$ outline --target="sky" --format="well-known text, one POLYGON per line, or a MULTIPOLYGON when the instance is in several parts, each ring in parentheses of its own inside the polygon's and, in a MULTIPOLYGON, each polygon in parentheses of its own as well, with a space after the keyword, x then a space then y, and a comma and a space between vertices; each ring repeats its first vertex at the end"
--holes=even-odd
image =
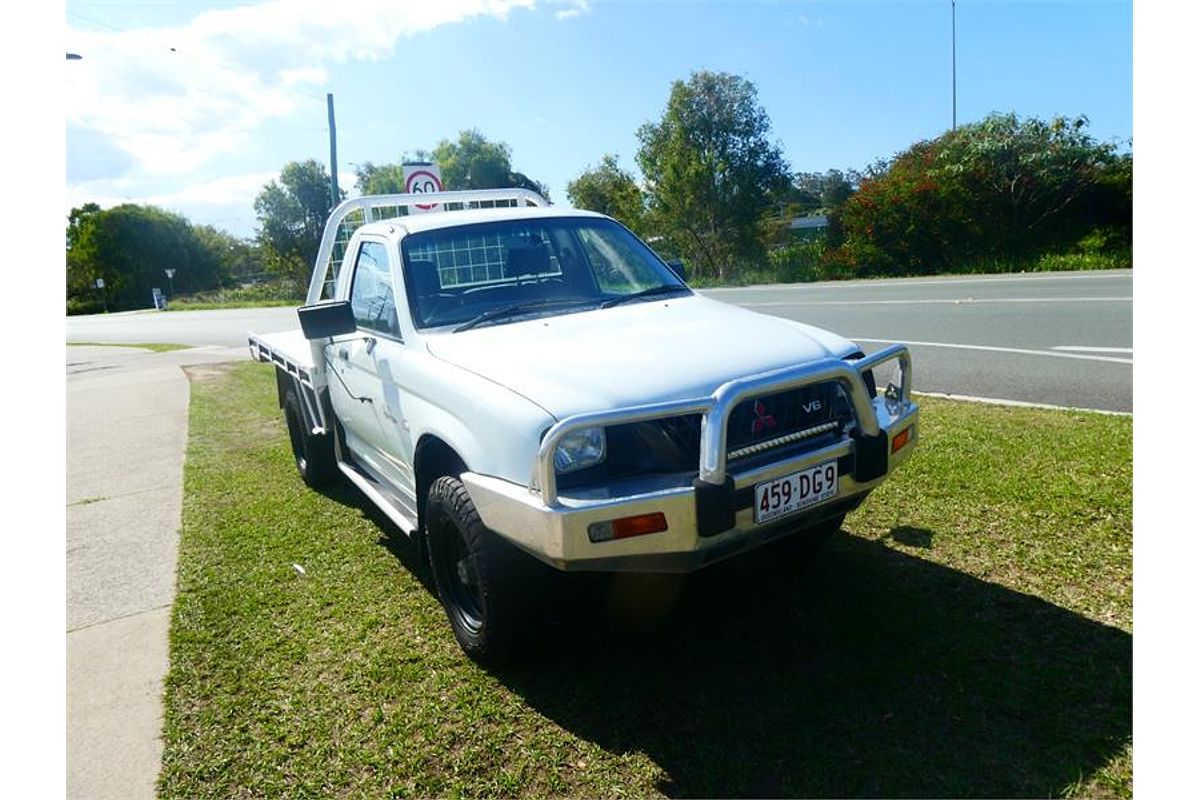
MULTIPOLYGON (((253 198, 290 160, 329 160, 326 92, 335 96, 339 184, 351 188, 355 163, 392 163, 470 128, 511 147, 513 167, 546 185, 555 203, 567 203, 566 184, 609 152, 636 175, 637 128, 662 116, 672 83, 702 69, 738 74, 754 83, 775 139, 794 171, 861 168, 951 128, 952 116, 950 0, 918 2, 750 2, 595 0, 358 0, 336 14, 328 2, 173 2, 126 0, 69 0, 65 6, 66 49, 83 57, 65 63, 66 209, 85 203, 153 203, 246 237, 256 232, 253 198)), ((955 6, 958 123, 973 122, 994 111, 1041 117, 1087 115, 1095 138, 1130 145, 1133 125, 1133 13, 1130 1, 1018 2, 959 0, 955 6)))

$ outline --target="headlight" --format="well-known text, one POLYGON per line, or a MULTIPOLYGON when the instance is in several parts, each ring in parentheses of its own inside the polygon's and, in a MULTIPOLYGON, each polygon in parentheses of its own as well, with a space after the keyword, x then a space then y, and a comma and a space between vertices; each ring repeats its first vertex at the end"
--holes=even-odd
POLYGON ((560 473, 568 473, 596 465, 604 460, 606 453, 606 442, 603 428, 578 429, 563 437, 555 449, 554 459, 556 470, 560 473))

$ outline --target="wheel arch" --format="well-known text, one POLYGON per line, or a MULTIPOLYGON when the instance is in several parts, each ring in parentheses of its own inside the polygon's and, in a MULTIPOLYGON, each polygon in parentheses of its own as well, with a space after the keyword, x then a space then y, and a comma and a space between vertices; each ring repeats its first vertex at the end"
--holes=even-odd
POLYGON ((457 477, 468 470, 466 460, 449 444, 435 434, 427 433, 420 437, 414 449, 413 465, 418 516, 418 531, 424 531, 425 521, 425 499, 433 483, 440 477, 447 475, 457 477))

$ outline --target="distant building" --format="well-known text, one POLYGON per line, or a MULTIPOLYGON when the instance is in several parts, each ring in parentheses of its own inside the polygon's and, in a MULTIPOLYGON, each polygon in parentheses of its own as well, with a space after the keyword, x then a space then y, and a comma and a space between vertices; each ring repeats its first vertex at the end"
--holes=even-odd
POLYGON ((817 230, 827 228, 829 223, 827 215, 813 215, 815 216, 798 217, 793 219, 789 225, 789 230, 794 232, 801 231, 817 230))

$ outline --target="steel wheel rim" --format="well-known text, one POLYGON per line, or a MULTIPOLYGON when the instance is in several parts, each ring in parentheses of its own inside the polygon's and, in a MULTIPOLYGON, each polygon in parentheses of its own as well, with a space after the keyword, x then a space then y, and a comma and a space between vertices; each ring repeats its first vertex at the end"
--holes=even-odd
POLYGON ((470 554, 465 536, 454 521, 446 518, 440 528, 438 539, 439 556, 437 560, 440 582, 448 596, 453 613, 463 626, 474 633, 483 628, 482 600, 479 591, 479 577, 470 554))

